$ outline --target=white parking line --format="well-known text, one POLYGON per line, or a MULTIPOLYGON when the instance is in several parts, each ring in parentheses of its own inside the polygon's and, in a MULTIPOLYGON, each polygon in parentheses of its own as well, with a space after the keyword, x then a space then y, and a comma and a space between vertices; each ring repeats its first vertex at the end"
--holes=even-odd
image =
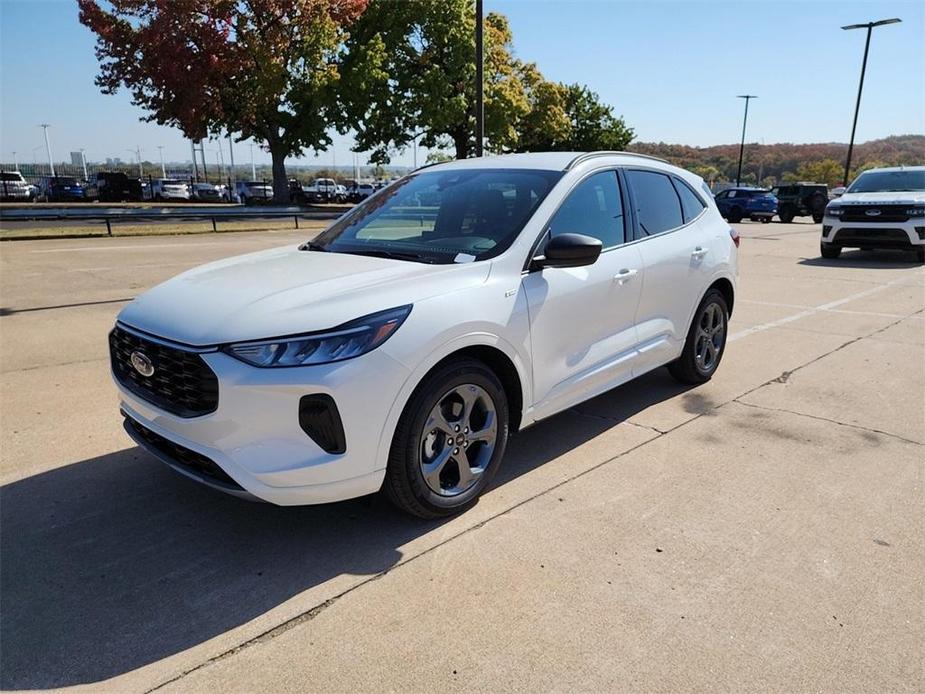
POLYGON ((860 315, 890 318, 903 318, 907 316, 900 314, 886 313, 866 311, 858 311, 842 309, 821 309, 817 307, 795 304, 762 301, 743 299, 738 299, 736 303, 746 303, 763 306, 809 310, 823 310, 827 312, 850 315, 860 315))
POLYGON ((909 278, 905 276, 892 281, 848 296, 828 303, 806 309, 797 313, 777 320, 747 328, 730 335, 727 341, 734 341, 753 334, 777 327, 820 313, 829 311, 849 302, 875 294, 886 289, 906 282, 909 278))

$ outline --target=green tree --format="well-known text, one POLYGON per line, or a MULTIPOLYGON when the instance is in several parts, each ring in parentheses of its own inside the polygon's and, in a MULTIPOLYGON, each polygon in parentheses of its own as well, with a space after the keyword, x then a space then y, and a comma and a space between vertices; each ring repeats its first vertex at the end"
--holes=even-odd
POLYGON ((831 187, 840 186, 844 173, 844 165, 833 159, 823 159, 802 163, 798 168, 796 174, 797 180, 821 183, 825 183, 831 187))
POLYGON ((187 137, 198 140, 224 129, 264 143, 272 158, 274 200, 282 203, 290 199, 284 160, 309 148, 322 151, 331 145, 326 126, 336 110, 338 79, 337 58, 345 36, 345 27, 365 10, 366 0, 130 0, 108 0, 109 12, 93 0, 78 0, 80 21, 97 35, 96 53, 101 69, 96 81, 104 93, 114 93, 123 86, 130 91, 134 103, 149 112, 145 119, 179 128, 187 137))
MULTIPOLYGON (((371 151, 371 161, 388 162, 393 151, 405 149, 417 136, 424 147, 439 148, 450 145, 460 159, 474 152, 475 105, 474 0, 418 0, 411 2, 372 0, 363 16, 352 26, 341 68, 343 92, 346 104, 339 128, 355 130, 357 151, 371 151)), ((516 124, 529 109, 517 63, 511 55, 511 32, 505 17, 491 12, 485 19, 485 121, 487 138, 492 149, 509 149, 517 139, 516 124)))

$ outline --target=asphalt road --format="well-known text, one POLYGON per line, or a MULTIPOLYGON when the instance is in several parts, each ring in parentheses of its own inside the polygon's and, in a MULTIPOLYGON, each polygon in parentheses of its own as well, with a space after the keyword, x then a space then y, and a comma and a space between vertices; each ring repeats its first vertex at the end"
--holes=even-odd
POLYGON ((909 254, 845 252, 838 262, 818 258, 818 225, 743 224, 740 286, 725 360, 711 384, 686 390, 659 370, 517 435, 492 488, 472 512, 445 522, 421 522, 398 514, 377 497, 306 509, 240 502, 185 481, 136 448, 123 433, 107 366, 106 335, 120 307, 145 288, 200 262, 303 239, 299 232, 11 242, 0 245, 0 595, 0 686, 6 690, 82 687, 89 691, 325 692, 396 691, 707 691, 920 692, 924 690, 925 458, 925 273, 909 254))

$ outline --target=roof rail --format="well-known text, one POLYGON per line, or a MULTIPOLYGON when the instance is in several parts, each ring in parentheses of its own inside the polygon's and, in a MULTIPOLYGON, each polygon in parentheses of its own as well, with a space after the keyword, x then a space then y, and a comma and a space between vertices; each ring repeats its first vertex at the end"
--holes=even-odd
POLYGON ((665 163, 669 163, 667 160, 654 156, 638 153, 623 151, 596 151, 579 154, 568 163, 564 170, 567 171, 573 168, 579 164, 587 160, 595 157, 604 156, 620 155, 637 157, 649 159, 665 163))

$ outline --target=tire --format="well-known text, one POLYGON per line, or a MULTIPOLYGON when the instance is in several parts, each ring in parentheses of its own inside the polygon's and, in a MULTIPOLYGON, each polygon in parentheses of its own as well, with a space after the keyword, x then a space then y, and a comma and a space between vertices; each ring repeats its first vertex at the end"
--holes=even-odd
POLYGON ((920 247, 916 249, 916 259, 918 263, 925 263, 925 248, 920 247))
POLYGON ((821 213, 814 213, 812 217, 814 222, 814 223, 818 224, 822 222, 824 217, 825 216, 821 213))
POLYGON ((780 208, 778 215, 781 222, 788 224, 792 222, 795 216, 795 211, 790 205, 780 208))
POLYGON ((737 223, 741 221, 743 217, 743 212, 741 208, 737 207, 732 207, 728 213, 727 220, 731 223, 737 223))
POLYGON ((728 332, 729 308, 722 293, 716 289, 711 289, 706 294, 697 309, 689 329, 683 352, 677 360, 668 365, 669 371, 674 378, 685 384, 700 384, 710 380, 718 368, 723 356, 728 332))
POLYGON ((760 218, 761 223, 766 224, 770 223, 772 217, 766 216, 760 218))
POLYGON ((451 361, 429 373, 416 388, 399 419, 390 450, 383 490, 393 504, 407 513, 426 519, 440 518, 464 511, 474 505, 497 471, 503 457, 508 437, 509 418, 507 398, 502 385, 493 371, 477 360, 466 358, 451 361), (471 440, 472 433, 484 432, 484 441, 471 440), (463 396, 469 399, 469 417, 465 417, 463 396), (460 460, 459 456, 471 456, 474 449, 476 460, 460 460), (469 479, 464 478, 463 465, 467 465, 469 479))
POLYGON ((822 257, 826 259, 837 259, 840 255, 841 251, 841 247, 830 243, 822 242, 820 244, 820 252, 822 257))

